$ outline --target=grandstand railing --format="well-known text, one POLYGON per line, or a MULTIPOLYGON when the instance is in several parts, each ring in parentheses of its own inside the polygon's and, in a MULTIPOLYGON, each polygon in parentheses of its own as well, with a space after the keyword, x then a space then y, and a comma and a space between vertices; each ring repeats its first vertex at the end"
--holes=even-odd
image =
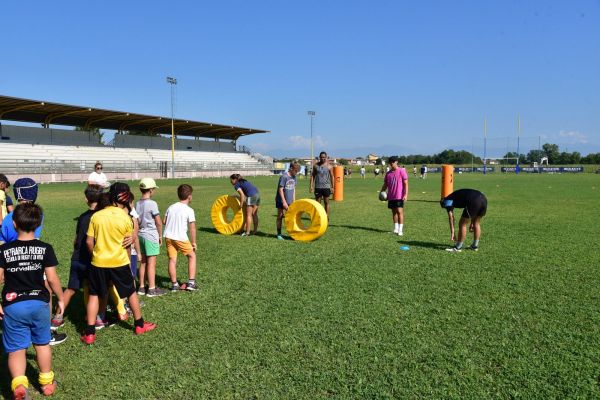
MULTIPOLYGON (((24 173, 28 172, 35 173, 74 173, 89 172, 93 171, 95 161, 82 160, 0 160, 0 170, 4 173, 24 173)), ((272 170, 272 165, 252 163, 235 163, 229 162, 225 163, 207 162, 175 162, 175 171, 212 171, 238 169, 243 171, 248 169, 255 170, 272 170)), ((164 162, 154 161, 144 162, 138 161, 104 160, 103 163, 105 170, 129 172, 130 171, 158 171, 166 164, 170 170, 170 162, 164 162)))
POLYGON ((257 152, 255 152, 250 148, 244 145, 240 145, 239 147, 238 145, 238 151, 243 152, 249 155, 257 160, 261 163, 267 165, 272 166, 274 161, 272 157, 266 156, 263 155, 257 152))
MULTIPOLYGON (((0 160, 0 171, 6 175, 12 180, 25 176, 31 177, 40 183, 61 182, 86 182, 89 174, 93 169, 95 161, 53 160, 0 160)), ((235 173, 240 173, 246 176, 273 175, 272 166, 255 163, 241 163, 229 162, 225 163, 205 162, 175 162, 175 178, 194 178, 225 177, 235 173)), ((151 177, 157 179, 171 178, 170 169, 170 162, 164 161, 150 161, 146 162, 134 161, 119 161, 103 160, 104 171, 110 181, 121 180, 135 180, 144 177, 151 177)))

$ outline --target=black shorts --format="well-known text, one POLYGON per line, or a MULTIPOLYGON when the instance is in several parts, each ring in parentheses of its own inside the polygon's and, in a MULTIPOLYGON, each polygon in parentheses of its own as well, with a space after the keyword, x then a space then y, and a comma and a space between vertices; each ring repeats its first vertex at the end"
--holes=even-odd
POLYGON ((472 200, 468 206, 463 209, 462 218, 468 218, 473 219, 478 217, 482 217, 486 215, 487 207, 487 198, 482 193, 480 196, 472 200))
POLYGON ((389 209, 398 208, 403 208, 404 204, 404 201, 402 200, 389 200, 388 203, 388 207, 389 209))
POLYGON ((87 265, 78 261, 72 260, 71 262, 69 279, 67 287, 71 289, 77 290, 83 288, 83 281, 88 279, 88 275, 89 265, 87 265))
POLYGON ((331 195, 331 189, 327 188, 316 188, 314 192, 314 194, 315 198, 328 197, 332 196, 331 195))
POLYGON ((110 282, 114 285, 118 293, 120 298, 126 298, 135 292, 135 286, 130 267, 128 264, 120 267, 110 268, 100 268, 92 265, 89 269, 89 288, 90 295, 96 295, 100 297, 105 297, 108 293, 108 289, 110 282))

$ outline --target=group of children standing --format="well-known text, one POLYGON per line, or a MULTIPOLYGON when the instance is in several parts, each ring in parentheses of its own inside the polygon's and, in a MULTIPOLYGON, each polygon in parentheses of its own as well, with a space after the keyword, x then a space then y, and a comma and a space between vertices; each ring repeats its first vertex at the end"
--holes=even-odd
MULTIPOLYGON (((26 351, 33 343, 39 369, 39 388, 43 395, 50 396, 56 391, 50 346, 52 342, 51 329, 56 330, 64 324, 64 312, 76 292, 83 288, 86 307, 86 325, 80 341, 89 345, 96 341, 96 330, 115 324, 116 319, 108 319, 105 315, 109 293, 114 294, 119 320, 129 320, 129 313, 124 311, 123 299, 127 300, 134 322, 134 333, 139 335, 155 329, 157 325, 143 320, 138 295, 159 296, 167 293, 156 286, 155 276, 156 260, 164 236, 169 258, 169 273, 172 291, 184 290, 191 291, 197 290, 195 279, 196 267, 195 215, 189 204, 192 199, 193 188, 186 184, 179 186, 177 192, 179 201, 168 208, 161 222, 157 203, 150 199, 158 187, 153 179, 145 178, 140 182, 141 200, 134 206, 134 196, 127 184, 118 182, 111 185, 107 193, 99 185, 89 185, 84 192, 88 209, 78 217, 68 284, 64 294, 56 269, 58 263, 52 246, 39 240, 44 216, 41 207, 35 203, 38 190, 36 182, 29 178, 21 178, 15 182, 13 189, 18 204, 13 212, 4 211, 0 238, 4 243, 0 248, 0 282, 3 282, 0 316, 3 324, 2 335, 4 348, 8 355, 8 367, 12 378, 11 387, 15 399, 29 398, 29 382, 25 375, 26 363, 26 351), (180 285, 177 280, 176 263, 178 252, 188 257, 188 280, 180 285), (131 247, 139 240, 141 260, 139 271, 140 283, 137 290, 131 260, 131 247), (54 317, 50 318, 52 293, 58 300, 54 317), (187 234, 189 228, 191 241, 187 234)), ((0 188, 10 186, 8 180, 0 174, 0 188)), ((0 194, 2 206, 8 203, 0 194)))

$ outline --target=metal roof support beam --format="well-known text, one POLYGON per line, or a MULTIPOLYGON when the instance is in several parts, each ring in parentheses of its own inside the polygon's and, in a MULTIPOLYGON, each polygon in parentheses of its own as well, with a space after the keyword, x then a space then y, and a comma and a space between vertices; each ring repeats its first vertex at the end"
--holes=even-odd
POLYGON ((86 130, 90 130, 88 129, 95 123, 111 119, 118 118, 125 116, 129 116, 129 113, 125 113, 123 114, 115 115, 111 115, 99 118, 87 120, 83 127, 85 131, 86 130))
POLYGON ((45 119, 44 123, 47 127, 51 122, 56 119, 65 116, 75 114, 82 112, 89 112, 93 110, 90 108, 84 108, 86 109, 77 110, 66 112, 53 114, 49 114, 45 119))
POLYGON ((162 120, 162 117, 158 117, 156 118, 147 119, 132 121, 127 121, 123 123, 120 125, 118 130, 121 131, 125 130, 128 126, 131 126, 137 124, 142 124, 148 122, 157 121, 162 120))
POLYGON ((17 111, 33 107, 41 106, 39 105, 44 106, 45 104, 44 102, 40 102, 40 103, 25 105, 17 107, 7 109, 3 110, 0 110, 0 121, 6 113, 17 111))
MULTIPOLYGON (((147 132, 152 134, 158 129, 171 126, 171 122, 170 121, 167 123, 154 126, 147 130, 147 132)), ((179 122, 174 122, 174 125, 175 127, 182 124, 189 124, 189 121, 177 121, 179 122)), ((181 129, 180 132, 185 130, 186 129, 181 129)))

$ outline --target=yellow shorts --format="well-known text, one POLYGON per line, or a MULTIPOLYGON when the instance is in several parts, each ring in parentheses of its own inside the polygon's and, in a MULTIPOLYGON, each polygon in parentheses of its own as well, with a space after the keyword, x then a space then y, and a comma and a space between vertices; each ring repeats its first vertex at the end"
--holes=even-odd
POLYGON ((181 253, 187 256, 194 252, 190 241, 180 241, 166 238, 166 243, 167 253, 169 258, 176 258, 178 253, 181 253))

